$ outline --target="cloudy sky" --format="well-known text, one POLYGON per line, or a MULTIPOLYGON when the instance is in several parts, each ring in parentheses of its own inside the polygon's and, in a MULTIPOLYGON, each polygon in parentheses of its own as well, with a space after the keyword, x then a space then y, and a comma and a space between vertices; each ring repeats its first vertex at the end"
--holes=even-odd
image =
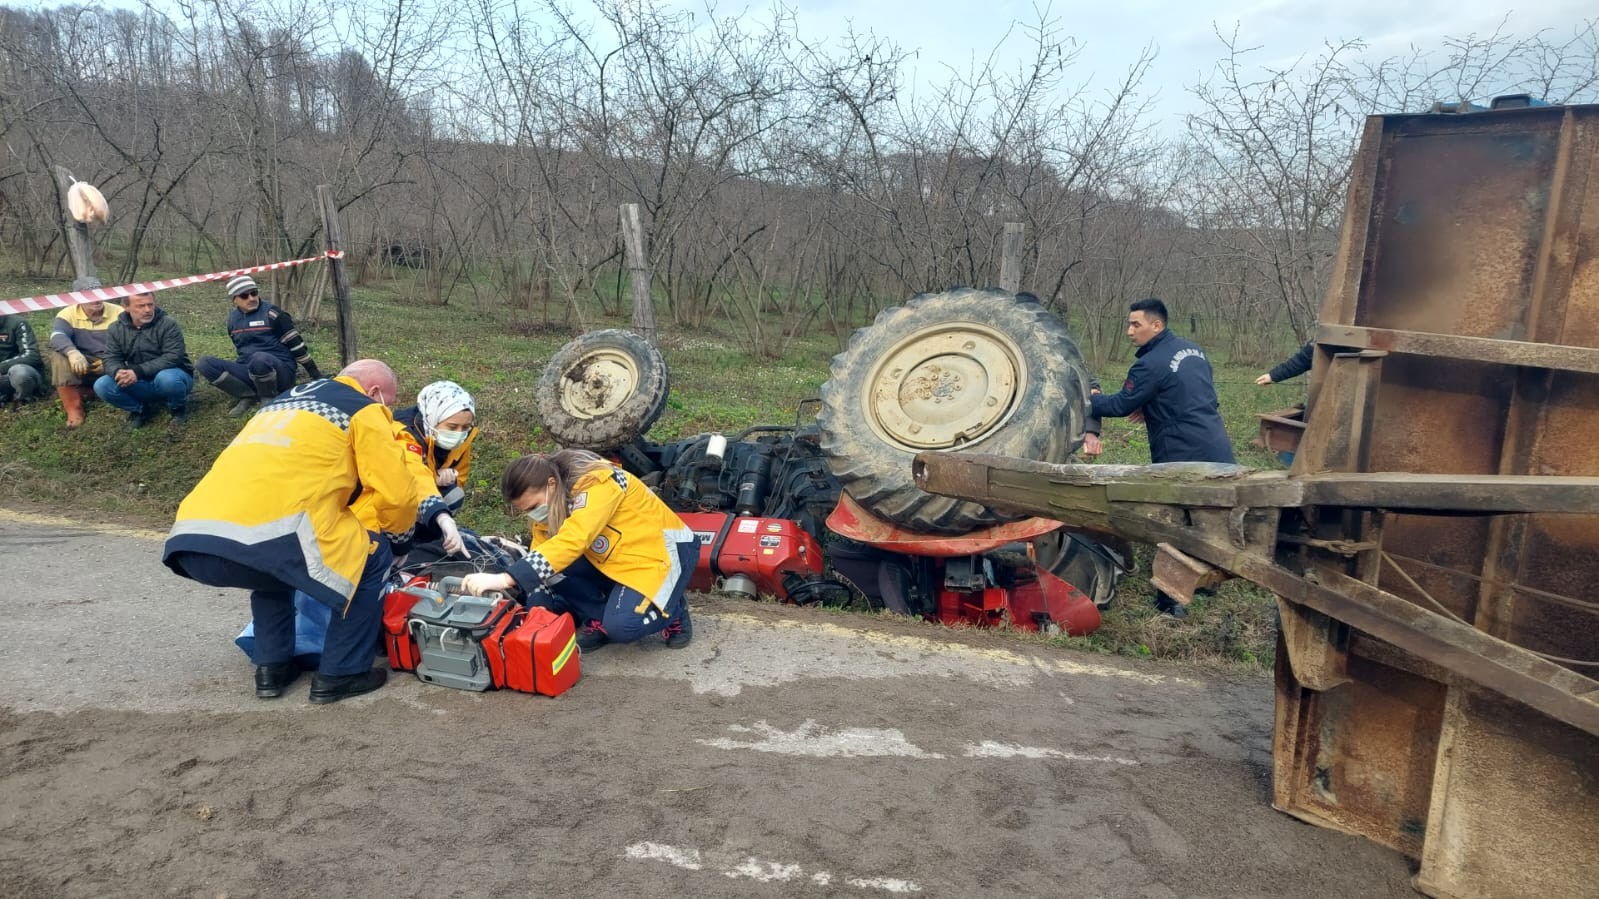
MULTIPOLYGON (((1405 53, 1408 47, 1437 48, 1444 37, 1492 33, 1509 14, 1508 30, 1523 36, 1548 27, 1551 37, 1567 37, 1584 17, 1599 16, 1599 4, 1589 0, 1542 0, 1537 6, 1517 11, 1487 0, 1225 0, 1207 3, 1183 0, 1113 0, 1095 3, 1053 3, 1047 14, 1082 47, 1075 81, 1094 76, 1094 85, 1108 87, 1151 42, 1160 51, 1147 85, 1159 91, 1159 112, 1173 116, 1189 108, 1185 88, 1209 72, 1223 51, 1214 31, 1230 32, 1237 26, 1242 45, 1262 48, 1253 57, 1262 63, 1285 63, 1303 55, 1314 56, 1327 41, 1364 39, 1376 59, 1405 53)), ((940 79, 945 61, 964 67, 987 56, 1014 22, 1037 22, 1039 7, 1024 0, 791 0, 806 40, 823 40, 844 33, 850 25, 895 39, 904 49, 916 51, 921 80, 940 79)), ((1019 32, 1008 45, 1020 52, 1027 42, 1019 32)), ((720 5, 721 15, 733 13, 733 7, 720 5)))

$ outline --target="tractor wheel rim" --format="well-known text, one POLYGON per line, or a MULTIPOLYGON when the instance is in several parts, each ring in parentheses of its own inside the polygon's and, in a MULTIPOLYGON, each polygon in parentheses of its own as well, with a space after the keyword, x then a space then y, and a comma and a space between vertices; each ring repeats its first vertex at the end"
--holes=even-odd
POLYGON ((1014 413, 1017 399, 1025 388, 1025 371, 1018 346, 1001 332, 973 323, 956 323, 940 328, 916 332, 888 349, 866 380, 864 403, 869 425, 889 443, 914 451, 946 449, 978 441, 999 427, 1014 413))
POLYGON ((595 419, 614 413, 633 395, 641 382, 639 366, 632 356, 620 350, 600 349, 586 354, 567 370, 562 380, 561 407, 569 414, 578 419, 595 419))

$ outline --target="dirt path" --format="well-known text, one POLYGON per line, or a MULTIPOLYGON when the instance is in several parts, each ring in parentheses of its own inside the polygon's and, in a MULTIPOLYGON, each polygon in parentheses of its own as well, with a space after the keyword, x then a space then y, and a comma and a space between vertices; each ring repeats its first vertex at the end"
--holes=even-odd
POLYGON ((253 699, 248 660, 230 644, 248 609, 242 593, 198 587, 161 568, 153 534, 114 532, 0 511, 0 553, 15 573, 3 589, 6 626, 0 640, 0 896, 370 896, 504 895, 765 896, 1003 895, 1124 897, 1411 896, 1405 859, 1361 840, 1304 825, 1269 809, 1270 684, 1263 679, 1227 683, 1172 665, 1133 665, 976 634, 764 605, 705 600, 691 648, 608 647, 583 659, 585 678, 561 699, 442 690, 404 676, 375 694, 324 708, 308 705, 305 679, 280 701, 253 699))

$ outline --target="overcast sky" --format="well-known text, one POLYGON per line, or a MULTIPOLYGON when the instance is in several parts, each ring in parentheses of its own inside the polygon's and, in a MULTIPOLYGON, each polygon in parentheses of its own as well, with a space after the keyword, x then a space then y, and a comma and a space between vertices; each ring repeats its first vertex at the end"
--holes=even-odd
MULTIPOLYGON (((1048 14, 1082 46, 1075 82, 1093 76, 1096 87, 1108 87, 1137 57, 1143 46, 1153 43, 1160 52, 1146 86, 1158 90, 1161 115, 1176 115, 1190 108, 1186 88, 1208 72, 1223 52, 1214 30, 1229 32, 1237 25, 1242 45, 1262 48, 1252 57, 1263 63, 1284 63, 1304 54, 1315 55, 1327 41, 1362 38, 1376 59, 1402 54, 1412 45, 1436 49, 1444 37, 1492 33, 1509 11, 1507 30, 1523 36, 1548 27, 1552 37, 1566 37, 1584 17, 1599 16, 1599 4, 1591 0, 1544 0, 1535 7, 1510 12, 1502 3, 1477 0, 1215 0, 1114 0, 1102 3, 1054 3, 1048 14)), ((963 68, 988 54, 1014 22, 1037 22, 1037 7, 1025 0, 791 0, 803 37, 812 42, 845 33, 849 24, 893 39, 905 49, 918 52, 919 80, 942 79, 941 62, 950 61, 963 68)), ((1010 39, 1018 53, 1027 45, 1020 31, 1010 39)), ((728 15, 736 8, 722 4, 718 12, 728 15)))

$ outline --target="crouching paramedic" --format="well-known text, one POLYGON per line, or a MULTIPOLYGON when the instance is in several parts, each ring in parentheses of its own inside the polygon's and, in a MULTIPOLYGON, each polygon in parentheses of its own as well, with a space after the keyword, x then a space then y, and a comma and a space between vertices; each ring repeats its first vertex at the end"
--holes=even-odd
POLYGON ((359 360, 332 379, 317 380, 291 389, 259 409, 182 503, 164 548, 163 561, 178 574, 211 586, 249 589, 256 640, 256 695, 262 698, 278 697, 300 674, 294 659, 294 591, 300 590, 334 610, 310 695, 311 702, 326 703, 379 688, 386 672, 371 665, 378 645, 382 587, 391 562, 389 538, 402 539, 411 531, 422 496, 396 436, 389 408, 397 392, 393 372, 378 360, 359 360), (384 533, 370 533, 349 505, 356 490, 371 498, 376 519, 384 533))
POLYGON ((520 587, 531 604, 570 614, 583 626, 577 638, 579 647, 587 652, 610 642, 633 642, 659 632, 669 647, 680 648, 692 640, 692 626, 685 593, 700 552, 696 537, 680 518, 642 483, 591 452, 570 449, 547 455, 526 455, 512 462, 502 477, 502 491, 507 503, 530 519, 532 538, 529 557, 512 565, 506 573, 478 573, 465 577, 465 590, 475 594, 520 587))
POLYGON ((443 501, 452 512, 461 509, 472 462, 472 444, 477 433, 474 400, 465 389, 452 381, 438 381, 427 385, 418 392, 416 406, 397 410, 395 416, 416 440, 424 463, 430 471, 443 501))
MULTIPOLYGON (((413 532, 409 539, 394 540, 391 549, 397 559, 409 552, 413 545, 438 541, 447 555, 467 555, 463 538, 450 510, 436 485, 434 473, 424 461, 424 449, 402 422, 395 421, 392 426, 393 439, 401 449, 406 468, 416 485, 419 502, 413 532)), ((381 520, 387 505, 387 499, 376 492, 364 490, 351 502, 351 510, 368 530, 382 530, 381 520)))

